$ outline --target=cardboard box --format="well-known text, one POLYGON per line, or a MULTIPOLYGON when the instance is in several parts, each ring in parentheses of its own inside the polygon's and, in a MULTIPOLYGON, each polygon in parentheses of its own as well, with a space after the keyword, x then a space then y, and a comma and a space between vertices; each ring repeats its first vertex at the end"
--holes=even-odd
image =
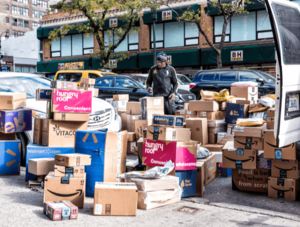
POLYGON ((181 189, 176 189, 168 190, 152 191, 150 192, 138 191, 138 209, 147 210, 155 208, 164 206, 178 202, 181 200, 181 189))
POLYGON ((243 99, 236 98, 235 97, 236 101, 235 103, 240 104, 246 104, 250 105, 255 103, 257 101, 254 101, 246 100, 242 98, 243 99))
POLYGON ((0 143, 0 148, 1 146, 0 153, 0 175, 18 175, 20 174, 21 154, 21 141, 17 139, 13 140, 1 140, 0 143))
POLYGON ((244 98, 251 101, 257 102, 258 98, 258 87, 231 87, 231 95, 236 96, 234 97, 244 98))
POLYGON ((217 144, 217 134, 208 134, 208 144, 217 144))
POLYGON ((57 121, 71 121, 84 122, 88 122, 90 119, 90 114, 86 113, 54 113, 53 115, 53 119, 57 121))
POLYGON ((42 158, 54 158, 56 154, 63 154, 74 153, 74 145, 71 147, 66 148, 62 147, 46 147, 38 145, 31 143, 30 142, 27 146, 26 153, 26 181, 36 178, 36 175, 30 174, 28 171, 28 161, 29 159, 42 158))
POLYGON ((113 101, 129 101, 129 95, 127 94, 120 94, 116 95, 113 95, 113 101))
POLYGON ((189 110, 192 111, 203 111, 210 112, 219 111, 219 106, 218 102, 214 101, 204 101, 201 100, 197 101, 190 101, 189 104, 189 110))
POLYGON ((31 131, 32 129, 32 110, 26 109, 20 109, 16 110, 0 110, 0 132, 5 133, 10 133, 27 131, 31 131))
POLYGON ((128 142, 135 142, 136 140, 136 133, 134 132, 128 132, 127 136, 128 142))
POLYGON ((177 116, 188 115, 197 115, 197 112, 196 111, 192 111, 185 109, 181 110, 179 110, 175 111, 175 115, 177 116))
POLYGON ((175 170, 191 170, 196 168, 197 146, 197 142, 195 141, 186 142, 164 141, 155 141, 146 139, 143 146, 143 165, 154 166, 164 166, 164 164, 170 160, 174 161, 175 170))
POLYGON ((248 192, 254 192, 267 193, 268 191, 268 179, 271 174, 271 170, 269 169, 254 169, 250 170, 244 169, 232 169, 232 189, 235 190, 243 191, 248 192))
POLYGON ((273 118, 268 118, 267 121, 267 129, 274 129, 275 121, 275 119, 273 118))
POLYGON ((135 123, 135 128, 136 138, 137 140, 143 137, 143 130, 147 128, 148 123, 147 120, 136 120, 135 123))
POLYGON ((38 101, 42 100, 40 101, 50 101, 52 96, 52 89, 40 88, 36 90, 36 100, 38 101))
POLYGON ((135 123, 137 120, 141 120, 141 115, 131 115, 124 113, 121 114, 122 126, 122 130, 127 130, 129 132, 134 132, 136 131, 136 127, 135 123))
POLYGON ((132 115, 141 115, 141 103, 139 102, 127 102, 126 109, 126 113, 132 115))
POLYGON ((152 179, 132 178, 128 178, 127 177, 126 182, 131 182, 135 183, 138 190, 140 191, 147 192, 154 191, 169 190, 178 189, 179 187, 179 178, 174 176, 167 176, 160 178, 156 179, 152 179))
POLYGON ((82 178, 66 178, 56 177, 54 176, 54 172, 50 172, 46 177, 45 179, 44 186, 44 202, 53 201, 60 201, 64 199, 69 201, 80 208, 84 207, 85 194, 86 182, 86 175, 82 178))
POLYGON ((81 78, 80 82, 84 84, 88 84, 95 85, 95 79, 91 78, 87 78, 81 77, 81 78))
POLYGON ((251 137, 234 136, 234 146, 235 148, 239 148, 253 150, 264 150, 264 140, 263 138, 251 137))
POLYGON ((87 187, 86 196, 93 197, 94 195, 95 182, 119 182, 118 176, 126 171, 126 164, 127 142, 127 132, 125 131, 117 133, 112 131, 101 131, 97 132, 83 131, 77 131, 76 134, 75 149, 75 153, 86 154, 91 155, 92 159, 91 165, 84 168, 88 177, 87 180, 87 187))
POLYGON ((126 101, 113 101, 112 106, 113 104, 114 109, 118 110, 122 110, 122 111, 126 112, 126 107, 128 102, 126 101))
POLYGON ((21 108, 26 106, 26 93, 7 92, 0 92, 0 110, 13 110, 21 108))
POLYGON ((51 88, 62 89, 66 89, 77 90, 77 82, 61 81, 57 80, 53 80, 52 82, 51 80, 51 88))
POLYGON ((77 219, 78 215, 78 207, 71 203, 71 202, 64 200, 62 201, 53 201, 45 202, 43 207, 44 213, 47 216, 52 220, 54 221, 67 220, 73 220, 77 219))
POLYGON ((257 156, 257 152, 254 150, 250 150, 242 149, 238 148, 238 149, 233 148, 233 142, 227 142, 223 148, 223 156, 222 158, 223 168, 242 169, 256 169, 257 156))
POLYGON ((291 144, 287 146, 280 148, 277 145, 277 143, 274 136, 274 130, 266 130, 264 134, 264 157, 268 159, 272 159, 289 160, 300 160, 299 158, 300 158, 298 154, 297 153, 296 147, 296 143, 291 144))
POLYGON ((42 136, 43 120, 45 119, 41 118, 35 118, 34 122, 34 126, 33 141, 35 144, 42 145, 42 136))
POLYGON ((225 119, 225 111, 219 111, 211 112, 201 111, 197 111, 197 117, 202 118, 207 118, 209 120, 220 120, 225 119))
POLYGON ((195 170, 176 171, 175 174, 175 176, 179 178, 179 184, 181 187, 183 191, 181 196, 182 198, 187 197, 195 197, 196 193, 197 174, 197 169, 193 169, 195 170))
POLYGON ((186 120, 186 127, 191 129, 191 139, 195 141, 197 141, 203 145, 206 144, 208 144, 208 134, 207 119, 205 118, 191 118, 186 120))
POLYGON ((262 111, 264 112, 259 112, 249 113, 248 119, 249 118, 261 118, 265 121, 267 121, 267 111, 262 111))
POLYGON ((235 125, 231 124, 228 124, 227 127, 227 134, 231 134, 234 135, 234 129, 235 125))
POLYGON ((189 110, 189 103, 184 103, 184 110, 189 110))
POLYGON ((79 122, 59 121, 55 121, 48 119, 44 119, 43 121, 42 138, 42 142, 43 146, 54 147, 73 147, 74 145, 75 138, 75 134, 77 130, 87 130, 87 122, 79 122))
MULTIPOLYGON (((83 92, 87 91, 91 91, 92 92, 92 96, 94 97, 98 97, 99 95, 99 89, 91 87, 89 87, 90 85, 88 86, 84 86, 86 87, 79 86, 77 90, 83 92)), ((84 85, 83 83, 82 85, 84 85)), ((92 84, 91 86, 93 86, 92 84)))
POLYGON ((267 127, 266 124, 261 125, 263 126, 247 127, 235 126, 234 131, 234 135, 240 137, 250 137, 263 138, 264 136, 264 130, 265 132, 267 127))
POLYGON ((226 112, 225 122, 229 124, 236 124, 237 119, 240 118, 247 118, 248 114, 248 109, 249 105, 245 104, 227 103, 226 112))
POLYGON ((270 108, 272 109, 268 109, 267 112, 267 129, 274 129, 275 113, 275 108, 270 108))
POLYGON ((95 186, 94 205, 93 214, 99 216, 136 216, 137 212, 137 203, 138 197, 137 188, 134 183, 106 183, 96 182, 95 186))
POLYGON ((16 138, 16 133, 10 133, 4 134, 6 133, 0 133, 0 140, 15 140, 16 138))
POLYGON ((227 122, 226 124, 225 120, 207 120, 208 128, 212 127, 216 128, 217 127, 225 127, 227 126, 227 122))
POLYGON ((94 88, 94 84, 90 84, 80 83, 80 86, 78 86, 78 89, 82 88, 85 89, 89 90, 89 88, 95 89, 94 88))
POLYGON ((87 166, 91 165, 91 155, 81 154, 75 153, 77 154, 61 154, 55 155, 55 165, 63 166, 67 167, 82 166, 87 166))
POLYGON ((298 197, 299 185, 299 179, 285 179, 281 178, 269 177, 268 184, 268 197, 273 198, 278 198, 287 200, 292 201, 296 201, 298 197))
POLYGON ((205 159, 197 159, 197 165, 195 166, 198 166, 198 163, 204 162, 204 185, 207 186, 210 182, 216 178, 216 154, 213 153, 213 154, 208 157, 205 159))
POLYGON ((54 158, 38 158, 34 159, 29 159, 28 162, 28 172, 35 175, 40 176, 48 175, 49 172, 54 171, 54 158))
POLYGON ((138 154, 136 150, 137 143, 135 142, 127 142, 127 154, 139 155, 138 154))
POLYGON ((208 144, 204 145, 202 145, 200 146, 207 149, 211 152, 222 152, 222 150, 224 146, 225 145, 213 144, 208 144))
POLYGON ((228 177, 232 175, 232 169, 224 168, 222 167, 222 163, 217 163, 217 176, 228 177))
POLYGON ((74 90, 69 90, 53 89, 52 98, 52 112, 64 112, 85 113, 91 113, 92 111, 92 91, 74 90))
POLYGON ((217 144, 225 145, 228 142, 234 142, 234 135, 229 134, 225 133, 221 133, 223 132, 219 133, 218 132, 217 139, 217 144))
POLYGON ((159 114, 163 115, 164 113, 164 98, 162 97, 145 97, 140 99, 141 104, 142 118, 144 120, 148 120, 148 125, 151 125, 152 123, 153 118, 153 114, 159 114))
POLYGON ((76 166, 70 167, 54 165, 54 176, 57 177, 66 177, 70 178, 71 177, 80 178, 84 177, 85 171, 85 166, 76 166))
POLYGON ((180 116, 170 115, 164 115, 154 114, 153 117, 152 125, 155 126, 175 127, 183 127, 184 119, 184 118, 180 116))
POLYGON ((147 139, 153 140, 170 141, 190 141, 191 139, 191 129, 187 128, 171 128, 163 126, 148 126, 147 129, 147 139))
POLYGON ((271 175, 272 177, 281 178, 285 178, 296 179, 300 178, 300 174, 299 161, 297 160, 278 160, 274 159, 276 160, 271 160, 271 175))
POLYGON ((211 134, 218 134, 220 132, 226 132, 226 130, 227 132, 226 127, 208 127, 208 133, 211 134))
POLYGON ((198 197, 202 197, 205 191, 205 185, 204 180, 205 182, 205 177, 204 162, 197 162, 196 166, 197 168, 197 172, 196 189, 196 194, 194 194, 198 197))
POLYGON ((267 110, 267 118, 275 118, 275 113, 276 109, 275 108, 271 108, 267 110))

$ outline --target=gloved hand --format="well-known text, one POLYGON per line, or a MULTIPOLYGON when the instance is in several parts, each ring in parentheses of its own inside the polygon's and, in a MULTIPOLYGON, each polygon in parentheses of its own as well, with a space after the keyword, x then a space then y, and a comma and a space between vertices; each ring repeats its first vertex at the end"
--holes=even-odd
POLYGON ((170 101, 173 102, 174 102, 176 95, 173 93, 171 93, 169 97, 170 101))
POLYGON ((153 91, 152 87, 148 87, 147 90, 148 93, 151 94, 153 93, 153 91))

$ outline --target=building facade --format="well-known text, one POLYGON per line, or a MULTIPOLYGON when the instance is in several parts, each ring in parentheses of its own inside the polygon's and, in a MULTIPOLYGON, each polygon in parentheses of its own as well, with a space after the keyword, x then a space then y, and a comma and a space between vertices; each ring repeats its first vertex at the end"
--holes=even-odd
MULTIPOLYGON (((228 69, 232 68, 261 70, 273 75, 275 75, 275 47, 269 18, 266 10, 264 4, 257 0, 253 0, 251 5, 244 5, 248 13, 234 16, 228 26, 226 34, 226 41, 222 50, 222 60, 224 69, 228 69)), ((180 73, 188 75, 196 75, 199 70, 207 70, 216 68, 216 54, 208 44, 205 38, 201 34, 195 24, 178 21, 175 14, 170 11, 165 6, 157 10, 156 39, 157 52, 162 51, 167 53, 169 63, 180 73)), ((42 25, 38 30, 37 36, 42 42, 43 53, 41 62, 38 62, 38 71, 46 73, 49 75, 53 74, 66 63, 74 62, 80 62, 84 69, 100 69, 100 59, 95 59, 90 56, 90 53, 94 53, 98 50, 98 45, 94 37, 86 38, 83 34, 78 34, 74 31, 69 33, 65 37, 53 42, 51 46, 47 45, 49 32, 56 27, 60 27, 63 23, 87 23, 83 16, 77 15, 66 17, 59 13, 43 16, 42 25)), ((147 73, 149 69, 153 64, 153 31, 151 17, 151 12, 144 12, 142 17, 137 25, 140 29, 139 34, 130 34, 114 52, 128 52, 135 55, 129 59, 119 62, 115 64, 112 56, 112 68, 114 72, 121 73, 147 73)), ((219 15, 219 12, 205 1, 189 0, 184 1, 174 1, 173 6, 176 11, 180 14, 188 9, 197 12, 198 9, 204 9, 205 14, 201 16, 204 21, 204 27, 210 40, 216 45, 220 42, 221 30, 223 23, 223 17, 219 15)), ((113 38, 108 37, 109 23, 107 22, 104 28, 105 30, 103 34, 107 43, 113 42, 113 38)), ((119 21, 117 26, 123 26, 119 21)), ((230 3, 232 0, 223 0, 230 3)))
POLYGON ((0 9, 0 34, 5 31, 9 31, 10 36, 18 37, 24 35, 25 32, 31 31, 40 26, 40 21, 43 15, 47 14, 48 4, 48 0, 1 0, 0 9))

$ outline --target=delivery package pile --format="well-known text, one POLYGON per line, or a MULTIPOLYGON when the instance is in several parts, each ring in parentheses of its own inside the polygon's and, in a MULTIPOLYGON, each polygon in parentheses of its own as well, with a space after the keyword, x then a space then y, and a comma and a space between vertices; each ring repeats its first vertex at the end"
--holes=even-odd
POLYGON ((230 90, 223 90, 219 92, 201 91, 201 100, 185 103, 184 109, 176 111, 174 115, 164 115, 164 97, 143 97, 137 102, 130 102, 128 94, 114 95, 110 102, 122 120, 122 130, 118 132, 103 130, 96 131, 88 130, 88 126, 92 109, 93 96, 98 96, 98 90, 94 89, 95 79, 82 78, 79 87, 76 82, 52 81, 51 88, 36 90, 36 99, 47 108, 46 115, 26 109, 26 93, 0 93, 0 140, 2 158, 0 162, 0 175, 20 174, 20 165, 22 152, 21 141, 16 138, 16 133, 33 130, 33 143, 28 144, 26 150, 26 179, 31 187, 44 187, 44 212, 52 221, 78 219, 78 208, 83 208, 85 196, 94 198, 93 214, 97 216, 136 216, 138 209, 148 210, 178 202, 185 197, 203 196, 206 186, 218 176, 232 176, 232 190, 267 193, 269 197, 296 201, 299 185, 299 165, 295 143, 278 149, 274 135, 275 102, 273 94, 258 98, 258 86, 254 83, 234 83, 230 90), (131 166, 128 161, 131 156, 136 157, 137 163, 131 166))

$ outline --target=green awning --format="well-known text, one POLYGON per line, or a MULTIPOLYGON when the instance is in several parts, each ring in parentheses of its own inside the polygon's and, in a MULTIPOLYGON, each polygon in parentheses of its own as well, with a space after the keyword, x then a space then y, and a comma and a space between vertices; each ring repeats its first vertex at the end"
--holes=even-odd
MULTIPOLYGON (((199 49, 193 49, 189 50, 185 50, 171 51, 167 51, 166 54, 171 56, 171 66, 177 67, 182 66, 200 66, 200 53, 199 49)), ((142 53, 138 55, 139 61, 139 68, 149 68, 153 66, 153 53, 142 53)))
POLYGON ((83 62, 84 68, 82 69, 89 69, 89 64, 90 58, 78 58, 74 59, 70 59, 60 60, 51 61, 37 62, 37 72, 50 72, 54 73, 58 71, 58 65, 61 63, 78 62, 83 62))
MULTIPOLYGON (((269 44, 259 44, 243 46, 238 46, 224 47, 222 50, 222 63, 225 64, 251 63, 260 63, 275 62, 275 46, 274 42, 269 44), (242 51, 242 60, 234 60, 230 57, 232 57, 232 52, 236 53, 240 53, 238 52, 242 51)), ((217 60, 216 56, 217 56, 214 50, 210 48, 205 48, 207 49, 201 49, 201 64, 204 65, 215 65, 217 64, 217 60)))
MULTIPOLYGON (((199 8, 200 9, 201 6, 197 4, 193 4, 195 5, 192 5, 184 7, 177 7, 173 9, 181 16, 186 10, 190 10, 195 12, 196 14, 199 8)), ((173 21, 177 20, 177 16, 176 14, 172 12, 171 15, 171 17, 172 18, 163 20, 163 11, 168 11, 171 9, 167 8, 166 9, 158 10, 157 11, 157 23, 167 21, 173 21)), ((148 12, 144 12, 143 19, 143 23, 146 24, 150 24, 152 23, 151 16, 152 12, 150 11, 146 11, 148 12)))
MULTIPOLYGON (((137 55, 133 55, 135 56, 132 56, 128 59, 126 59, 122 61, 117 62, 117 66, 116 68, 112 68, 113 70, 128 69, 136 69, 138 64, 137 63, 138 58, 137 55)), ((102 66, 100 66, 101 60, 101 58, 97 58, 92 60, 92 69, 95 70, 102 68, 102 66)), ((116 59, 114 58, 113 58, 111 59, 116 59)))

